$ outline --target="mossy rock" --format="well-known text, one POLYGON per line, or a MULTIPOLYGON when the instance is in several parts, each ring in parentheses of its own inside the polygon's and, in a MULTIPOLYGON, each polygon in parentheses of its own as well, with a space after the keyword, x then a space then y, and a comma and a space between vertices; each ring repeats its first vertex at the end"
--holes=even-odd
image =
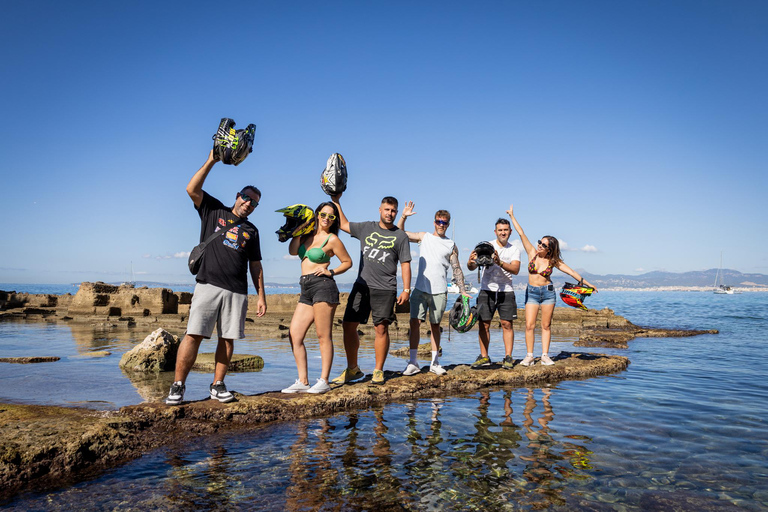
MULTIPOLYGON (((262 357, 257 355, 237 355, 233 354, 229 366, 228 371, 254 371, 262 369, 264 365, 262 357)), ((215 353, 199 353, 192 369, 200 371, 214 371, 215 367, 215 353)))

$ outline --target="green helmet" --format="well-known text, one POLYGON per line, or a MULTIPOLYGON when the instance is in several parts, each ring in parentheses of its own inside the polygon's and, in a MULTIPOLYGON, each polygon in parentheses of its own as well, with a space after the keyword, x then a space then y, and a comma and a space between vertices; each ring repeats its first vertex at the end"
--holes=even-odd
POLYGON ((280 242, 284 242, 292 238, 313 232, 315 225, 315 219, 313 210, 309 206, 302 204, 295 204, 275 211, 283 214, 287 220, 283 226, 276 231, 280 242))
POLYGON ((467 296, 461 295, 456 301, 449 315, 449 324, 458 332, 463 333, 472 329, 478 318, 477 315, 477 307, 469 304, 470 299, 467 296))

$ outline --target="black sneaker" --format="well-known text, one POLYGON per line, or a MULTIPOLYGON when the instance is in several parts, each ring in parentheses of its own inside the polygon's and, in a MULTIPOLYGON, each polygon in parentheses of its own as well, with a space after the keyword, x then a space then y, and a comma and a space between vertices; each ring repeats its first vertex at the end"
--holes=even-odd
POLYGON ((505 356, 502 363, 502 367, 506 369, 513 369, 514 365, 514 360, 511 355, 506 355, 508 356, 505 356))
POLYGON ((168 395, 164 402, 168 405, 178 405, 182 403, 185 390, 185 385, 182 381, 178 381, 173 383, 171 387, 168 395))
POLYGON ((223 403, 227 403, 232 401, 236 398, 228 391, 225 385, 222 381, 218 381, 210 385, 210 393, 211 399, 216 399, 223 403))
POLYGON ((486 367, 490 366, 492 363, 489 357, 490 356, 485 356, 479 355, 476 360, 471 366, 471 368, 475 368, 486 367))

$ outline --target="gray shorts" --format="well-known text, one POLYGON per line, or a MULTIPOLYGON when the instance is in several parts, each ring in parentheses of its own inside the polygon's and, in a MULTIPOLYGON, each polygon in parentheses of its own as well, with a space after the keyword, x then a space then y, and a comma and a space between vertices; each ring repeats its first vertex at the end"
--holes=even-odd
POLYGON ((247 309, 247 295, 235 293, 225 289, 209 284, 197 283, 192 298, 187 328, 187 334, 194 335, 201 335, 205 338, 211 338, 215 323, 218 327, 218 338, 235 339, 244 338, 244 328, 247 309))
POLYGON ((410 298, 410 314, 411 318, 423 321, 427 320, 427 310, 429 313, 429 322, 432 324, 439 324, 445 311, 447 303, 447 292, 435 294, 429 294, 415 288, 410 298))
POLYGON ((506 292, 494 292, 486 290, 481 290, 477 298, 478 317, 480 321, 489 322, 493 319, 494 314, 498 311, 500 320, 514 321, 517 317, 517 308, 516 299, 514 291, 506 292))

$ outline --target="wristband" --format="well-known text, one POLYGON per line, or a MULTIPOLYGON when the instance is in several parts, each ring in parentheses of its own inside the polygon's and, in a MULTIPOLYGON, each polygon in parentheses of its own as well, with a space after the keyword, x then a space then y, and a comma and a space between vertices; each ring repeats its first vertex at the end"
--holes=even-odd
POLYGON ((330 276, 331 277, 333 277, 335 275, 335 271, 332 269, 329 270, 330 276))

